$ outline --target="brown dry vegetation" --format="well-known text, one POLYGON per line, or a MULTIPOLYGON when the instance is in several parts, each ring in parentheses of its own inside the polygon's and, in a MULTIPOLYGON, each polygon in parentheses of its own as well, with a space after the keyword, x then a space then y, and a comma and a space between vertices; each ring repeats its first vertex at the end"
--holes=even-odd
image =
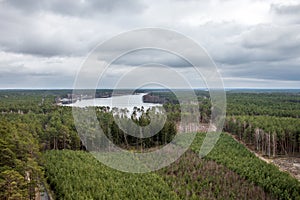
POLYGON ((181 199, 272 199, 270 195, 261 188, 246 180, 234 172, 215 162, 202 159, 195 153, 191 151, 187 151, 182 157, 170 166, 159 171, 159 173, 174 191, 178 194, 181 199))

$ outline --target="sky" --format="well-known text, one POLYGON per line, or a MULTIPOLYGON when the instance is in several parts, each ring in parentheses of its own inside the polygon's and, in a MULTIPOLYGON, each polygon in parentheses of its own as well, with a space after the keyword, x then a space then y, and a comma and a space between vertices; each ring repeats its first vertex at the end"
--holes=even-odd
MULTIPOLYGON (((142 0, 138 1, 130 0, 77 0, 42 0, 38 1, 30 0, 0 0, 0 89, 22 88, 26 89, 41 88, 72 88, 77 74, 90 52, 99 44, 123 32, 146 27, 155 27, 173 30, 193 39, 205 49, 217 66, 226 88, 300 88, 300 0, 209 0, 205 1, 189 0, 170 0, 150 1, 142 0)), ((113 69, 107 72, 104 87, 113 87, 113 80, 117 80, 125 71, 139 64, 150 62, 161 62, 174 67, 183 73, 189 74, 189 67, 179 59, 164 53, 141 52, 120 60, 113 65, 113 69)), ((203 82, 195 77, 195 87, 200 87, 203 82)), ((191 72, 187 77, 194 77, 191 72)), ((179 40, 177 46, 181 46, 179 40)), ((142 40, 147 38, 138 38, 142 40)))

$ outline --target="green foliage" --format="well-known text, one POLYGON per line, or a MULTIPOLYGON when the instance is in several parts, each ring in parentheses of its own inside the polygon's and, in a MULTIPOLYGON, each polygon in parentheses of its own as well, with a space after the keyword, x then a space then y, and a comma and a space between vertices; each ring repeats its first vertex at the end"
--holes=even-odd
MULTIPOLYGON (((73 91, 0 91, 0 199, 24 199, 33 198, 34 191, 43 175, 40 165, 40 150, 58 149, 63 151, 52 151, 45 154, 46 162, 46 173, 50 183, 57 195, 58 199, 140 199, 144 198, 169 199, 177 198, 170 188, 174 189, 179 197, 195 199, 202 198, 245 198, 236 193, 239 184, 243 194, 250 198, 250 193, 258 193, 251 196, 256 199, 264 195, 263 191, 254 184, 259 186, 278 199, 299 199, 299 183, 288 174, 280 171, 275 166, 267 164, 257 158, 245 148, 226 135, 222 135, 214 150, 208 155, 204 161, 198 161, 188 157, 176 163, 161 174, 169 185, 163 182, 162 178, 153 173, 143 175, 122 173, 110 169, 99 163, 87 153, 62 150, 67 149, 77 150, 85 148, 78 137, 72 115, 71 108, 55 106, 55 97, 62 97, 73 91), (202 190, 204 194, 198 194, 198 190, 202 190), (214 160, 218 165, 211 161, 207 160, 214 160), (229 170, 236 172, 238 176, 229 170)), ((264 132, 258 138, 260 150, 267 149, 269 143, 265 142, 268 135, 275 136, 276 143, 272 144, 276 153, 281 154, 299 152, 300 140, 299 124, 300 108, 300 96, 296 93, 281 94, 277 93, 245 93, 241 94, 233 93, 228 93, 228 110, 229 116, 225 128, 247 143, 256 146, 255 129, 258 128, 264 132)), ((112 112, 109 108, 98 108, 97 115, 100 125, 110 139, 116 144, 124 148, 138 147, 147 148, 163 145, 171 141, 176 133, 175 123, 179 121, 181 115, 189 115, 189 112, 183 113, 184 107, 180 107, 177 100, 171 92, 156 92, 152 93, 167 100, 164 107, 167 112, 167 122, 163 128, 155 137, 139 139, 126 134, 114 122, 112 112)), ((199 101, 199 107, 193 102, 193 109, 197 108, 201 112, 200 121, 204 123, 209 122, 211 113, 210 109, 211 105, 208 92, 196 91, 199 101)), ((135 114, 140 113, 142 118, 133 117, 135 123, 144 126, 149 123, 147 112, 137 108, 135 114)), ((198 135, 196 140, 192 147, 194 151, 198 150, 203 139, 203 135, 198 135)), ((97 91, 96 96, 109 95, 111 90, 97 91)), ((185 103, 190 104, 191 97, 185 96, 185 103)), ((95 139, 95 135, 88 135, 90 143, 95 139)), ((132 127, 126 127, 130 131, 134 131, 132 127)), ((88 133, 93 131, 86 127, 88 133)), ((128 118, 124 120, 125 125, 127 120, 132 120, 128 118)))
MULTIPOLYGON (((291 177, 288 173, 280 171, 277 167, 271 164, 268 164, 258 158, 252 153, 246 149, 243 145, 237 142, 230 136, 226 134, 222 134, 215 147, 204 159, 213 160, 220 164, 222 164, 228 168, 232 170, 248 180, 260 186, 273 195, 279 199, 300 199, 300 183, 295 178, 291 177)), ((194 151, 198 152, 202 143, 204 139, 205 134, 197 134, 195 141, 191 147, 194 151)))
POLYGON ((7 121, 2 119, 0 122, 0 199, 31 199, 35 194, 35 188, 39 187, 40 180, 43 176, 42 171, 38 164, 39 152, 39 148, 37 139, 32 135, 30 131, 30 127, 26 124, 17 121, 13 122, 7 121))
POLYGON ((271 199, 271 196, 261 188, 243 178, 236 173, 230 170, 223 165, 222 165, 210 160, 200 159, 198 155, 190 150, 188 150, 181 158, 167 167, 159 171, 159 173, 169 185, 179 195, 181 199, 271 199))
POLYGON ((151 125, 147 126, 150 122, 149 115, 156 108, 145 110, 142 108, 135 108, 131 118, 127 117, 128 110, 114 108, 111 110, 105 107, 90 108, 81 109, 79 108, 75 109, 80 112, 81 122, 77 123, 77 127, 80 131, 80 137, 83 139, 84 143, 88 150, 92 150, 103 147, 106 147, 106 140, 104 140, 102 135, 95 131, 95 130, 99 124, 103 132, 107 137, 111 141, 116 145, 129 149, 142 150, 163 145, 170 142, 176 134, 176 126, 174 121, 167 119, 164 124, 162 124, 163 127, 158 129, 164 120, 163 116, 161 114, 155 113, 152 121, 151 120, 151 125), (93 111, 96 108, 97 121, 92 119, 89 111, 93 111), (149 137, 136 137, 131 135, 138 135, 142 136, 151 134, 155 132, 155 136, 149 137), (122 130, 115 121, 116 119, 121 124, 122 130), (147 127, 144 129, 140 128, 142 127, 147 127))
POLYGON ((53 107, 52 103, 53 104, 55 96, 47 91, 39 90, 31 91, 21 90, 23 91, 13 90, 2 90, 4 91, 0 91, 0 112, 5 113, 15 113, 24 114, 33 112, 34 113, 43 113, 50 112, 53 107))
POLYGON ((265 155, 267 151, 273 152, 274 156, 281 154, 291 154, 300 153, 300 119, 296 118, 277 117, 271 116, 233 116, 231 117, 227 117, 224 129, 229 132, 238 136, 239 139, 247 143, 255 146, 257 150, 263 151, 265 155))
POLYGON ((55 192, 57 199, 73 200, 74 199, 125 199, 178 199, 176 195, 160 177, 154 173, 140 174, 133 174, 116 171, 98 162, 91 154, 80 151, 70 151, 66 150, 60 151, 56 151, 52 150, 45 153, 44 157, 46 161, 45 168, 49 184, 55 192))
POLYGON ((300 118, 300 98, 299 93, 272 93, 227 93, 227 115, 264 115, 282 117, 287 117, 300 118))
MULTIPOLYGON (((203 160, 199 159, 197 155, 189 152, 172 165, 157 172, 182 199, 198 199, 203 198, 214 199, 235 199, 239 198, 254 199, 300 199, 299 189, 300 187, 299 182, 286 173, 282 172, 275 166, 264 162, 259 159, 242 145, 238 143, 226 134, 222 134, 219 141, 211 153, 203 160), (258 186, 262 187, 267 193, 260 188, 258 186)), ((144 174, 128 174, 113 170, 96 161, 90 154, 83 152, 65 151, 49 151, 45 153, 46 164, 45 167, 49 183, 57 195, 57 199, 71 199, 108 198, 137 199, 141 198, 148 199, 158 199, 175 198, 174 194, 158 176, 152 173, 144 174), (139 185, 143 185, 142 189, 139 185)), ((198 151, 204 138, 204 134, 198 134, 191 148, 194 151, 198 151)))
POLYGON ((11 169, 12 170, 6 170, 1 172, 0 175, 0 191, 1 191, 0 195, 0 199, 17 200, 24 199, 28 199, 28 182, 26 182, 24 178, 20 173, 16 171, 11 169))

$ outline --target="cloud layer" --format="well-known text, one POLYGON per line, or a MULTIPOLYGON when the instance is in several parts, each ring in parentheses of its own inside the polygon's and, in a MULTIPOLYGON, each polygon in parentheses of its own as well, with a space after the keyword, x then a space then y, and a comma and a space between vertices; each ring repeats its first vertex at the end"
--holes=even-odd
MULTIPOLYGON (((0 0, 0 88, 71 88, 75 79, 77 72, 88 53, 98 44, 122 32, 136 28, 149 27, 158 27, 172 29, 192 38, 206 49, 216 63, 224 79, 225 87, 286 87, 299 88, 300 82, 300 5, 298 1, 288 0, 232 0, 220 1, 216 0, 204 1, 179 1, 164 0, 159 2, 124 0, 111 1, 105 0, 96 1, 88 0, 75 1, 43 0, 37 2, 32 0, 0 0)), ((123 73, 125 68, 153 62, 168 65, 184 72, 190 67, 184 60, 171 54, 149 51, 141 51, 126 55, 113 64, 114 70, 107 77, 106 87, 110 87, 110 80, 116 80, 123 73)), ((185 47, 183 42, 170 38, 166 42, 173 42, 175 49, 185 47)), ((126 41, 128 46, 134 43, 153 38, 145 37, 126 41)), ((118 51, 117 45, 102 53, 108 54, 112 51, 118 51)), ((197 57, 197 54, 191 50, 190 54, 197 57)), ((203 84, 202 80, 198 80, 200 88, 203 84)))

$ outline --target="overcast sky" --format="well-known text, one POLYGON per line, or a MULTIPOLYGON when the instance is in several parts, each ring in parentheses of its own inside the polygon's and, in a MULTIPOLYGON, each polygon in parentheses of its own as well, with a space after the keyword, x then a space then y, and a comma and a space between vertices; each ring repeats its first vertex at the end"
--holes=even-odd
MULTIPOLYGON (((143 27, 157 27, 175 30, 193 39, 205 48, 215 62, 223 78, 225 87, 272 88, 300 88, 300 1, 296 0, 209 0, 205 1, 187 0, 136 1, 132 0, 81 0, 76 1, 72 0, 0 0, 0 88, 72 88, 76 74, 90 51, 98 44, 122 32, 143 27)), ((145 54, 137 53, 120 60, 107 78, 105 87, 110 87, 110 80, 118 79, 124 68, 129 68, 137 63, 150 62, 159 62, 179 68, 183 72, 189 67, 181 60, 168 55, 163 56, 156 53, 145 54)))

